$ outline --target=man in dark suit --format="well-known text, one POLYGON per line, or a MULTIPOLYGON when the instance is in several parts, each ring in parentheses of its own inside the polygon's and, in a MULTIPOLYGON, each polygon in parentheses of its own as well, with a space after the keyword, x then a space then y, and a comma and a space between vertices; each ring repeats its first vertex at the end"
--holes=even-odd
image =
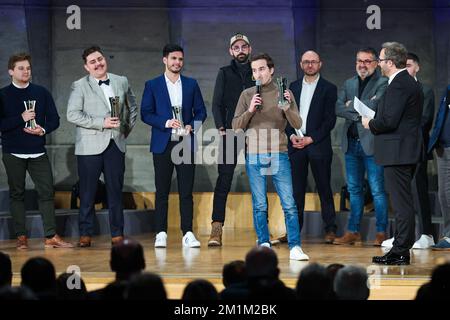
POLYGON ((424 154, 422 133, 420 125, 423 105, 423 93, 421 87, 414 78, 410 76, 406 69, 407 51, 403 45, 396 42, 387 42, 382 45, 379 62, 383 75, 389 77, 388 84, 385 94, 379 105, 374 119, 362 118, 363 126, 375 135, 374 145, 375 161, 384 168, 386 186, 390 196, 395 215, 395 240, 392 248, 386 255, 373 257, 373 263, 395 265, 410 264, 410 255, 409 251, 414 243, 415 237, 415 212, 412 195, 412 181, 416 166, 424 154))
POLYGON ((196 80, 181 75, 184 59, 183 49, 179 45, 169 44, 163 48, 163 61, 166 73, 146 82, 141 105, 141 117, 144 122, 152 127, 150 150, 153 154, 156 194, 155 208, 156 212, 156 223, 157 233, 155 243, 155 248, 165 248, 167 244, 167 224, 168 202, 172 175, 174 167, 177 173, 178 189, 180 202, 181 224, 183 235, 182 243, 184 247, 200 247, 200 243, 192 232, 193 210, 193 198, 192 194, 195 170, 194 157, 194 129, 206 119, 206 110, 199 86, 196 80))
MULTIPOLYGON (((428 160, 432 160, 432 153, 427 153, 425 157, 418 163, 413 180, 413 195, 414 201, 419 217, 421 235, 417 241, 413 245, 412 249, 428 249, 434 245, 430 203, 428 193, 428 179, 427 168, 428 160)), ((420 69, 420 62, 419 58, 416 54, 409 52, 407 58, 406 68, 409 74, 416 79, 421 86, 424 96, 424 102, 421 123, 422 133, 425 149, 428 145, 429 139, 429 133, 432 126, 434 114, 434 92, 430 87, 420 82, 417 78, 417 74, 420 69)), ((381 244, 385 247, 392 247, 394 236, 381 244)))
POLYGON ((293 92, 302 120, 302 127, 297 131, 288 125, 286 133, 290 140, 288 146, 291 165, 294 197, 298 208, 300 229, 302 229, 308 169, 308 165, 310 164, 320 198, 322 217, 325 224, 325 242, 332 243, 336 237, 335 210, 330 181, 331 176, 332 150, 330 133, 336 123, 335 106, 337 98, 337 87, 320 76, 319 72, 322 65, 319 55, 313 51, 307 51, 302 55, 300 66, 304 73, 304 77, 292 83, 289 88, 293 92))

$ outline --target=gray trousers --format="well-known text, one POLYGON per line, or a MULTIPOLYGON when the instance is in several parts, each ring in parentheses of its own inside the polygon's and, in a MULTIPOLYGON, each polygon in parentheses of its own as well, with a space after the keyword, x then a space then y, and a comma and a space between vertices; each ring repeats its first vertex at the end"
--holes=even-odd
POLYGON ((440 204, 444 222, 443 235, 445 237, 450 237, 450 148, 445 148, 443 149, 436 150, 437 157, 438 175, 438 191, 440 204))

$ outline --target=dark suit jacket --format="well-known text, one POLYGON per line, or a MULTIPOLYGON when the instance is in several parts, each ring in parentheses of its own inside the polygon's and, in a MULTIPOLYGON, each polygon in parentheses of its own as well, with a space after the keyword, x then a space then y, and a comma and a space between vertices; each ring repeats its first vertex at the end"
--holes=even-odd
POLYGON ((415 164, 421 160, 424 154, 423 142, 421 126, 421 119, 424 99, 422 89, 419 83, 404 70, 398 74, 388 86, 384 96, 379 105, 374 119, 369 122, 370 129, 375 136, 374 145, 374 154, 376 163, 383 166, 402 165, 406 165, 415 164))
MULTIPOLYGON (((141 105, 141 118, 144 123, 152 126, 152 130, 150 148, 150 152, 158 154, 163 153, 170 139, 172 129, 165 127, 166 121, 173 118, 171 102, 164 75, 162 75, 146 82, 141 105)), ((182 89, 182 114, 184 125, 191 125, 194 130, 194 122, 202 122, 207 118, 206 110, 199 86, 196 80, 191 78, 185 77, 181 75, 182 89)))
MULTIPOLYGON (((291 154, 300 150, 305 150, 311 158, 315 158, 332 156, 331 138, 330 133, 334 127, 336 122, 335 106, 337 98, 337 87, 333 84, 325 79, 321 76, 318 82, 312 98, 310 108, 308 113, 306 129, 306 136, 310 136, 314 142, 303 149, 294 149, 289 138, 292 134, 295 134, 295 130, 288 124, 286 128, 286 133, 288 137, 288 152, 291 154)), ((300 107, 300 98, 302 87, 303 78, 291 83, 289 88, 292 92, 298 106, 300 107)))
POLYGON ((441 101, 436 117, 435 122, 429 143, 428 144, 428 150, 427 148, 428 153, 431 153, 434 148, 439 148, 439 138, 444 127, 445 120, 449 109, 447 99, 447 94, 450 90, 450 84, 447 88, 447 91, 442 98, 441 101))

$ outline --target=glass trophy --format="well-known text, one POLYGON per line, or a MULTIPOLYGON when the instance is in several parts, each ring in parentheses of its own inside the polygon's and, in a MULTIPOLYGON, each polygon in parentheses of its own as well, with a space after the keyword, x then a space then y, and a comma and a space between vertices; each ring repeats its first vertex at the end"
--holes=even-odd
POLYGON ((278 89, 278 107, 281 108, 286 108, 290 104, 288 100, 284 97, 284 93, 287 88, 287 79, 284 77, 277 77, 276 80, 277 85, 278 89))
POLYGON ((181 127, 180 128, 176 128, 176 134, 179 136, 184 136, 185 134, 185 130, 183 122, 182 113, 182 106, 172 106, 172 109, 175 119, 179 121, 181 125, 181 127))
MULTIPOLYGON (((24 101, 25 109, 26 110, 35 110, 36 100, 26 100, 28 101, 24 101)), ((27 121, 25 125, 25 128, 29 128, 34 129, 36 128, 36 123, 35 119, 33 119, 28 121, 27 121)))
POLYGON ((120 100, 119 96, 114 96, 116 97, 110 97, 109 99, 111 107, 111 117, 115 117, 120 118, 120 100))

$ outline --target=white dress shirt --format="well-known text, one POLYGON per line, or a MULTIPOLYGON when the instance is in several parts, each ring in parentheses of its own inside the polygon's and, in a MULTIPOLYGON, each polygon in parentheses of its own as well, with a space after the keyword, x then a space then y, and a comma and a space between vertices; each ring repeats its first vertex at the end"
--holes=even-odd
MULTIPOLYGON (((33 158, 37 158, 45 154, 46 153, 28 154, 20 154, 12 153, 12 155, 18 158, 25 159, 33 158)), ((20 89, 24 89, 28 87, 29 85, 29 83, 27 83, 27 85, 23 87, 21 87, 16 84, 12 81, 12 83, 16 88, 20 89)), ((44 132, 45 135, 45 131, 42 127, 42 129, 44 132)))
POLYGON ((302 90, 300 96, 300 101, 299 110, 302 121, 302 125, 300 129, 303 134, 306 134, 307 120, 311 102, 320 77, 320 73, 317 78, 317 79, 310 83, 306 82, 305 77, 303 79, 302 86, 302 90))
MULTIPOLYGON (((181 77, 178 78, 174 83, 168 78, 166 74, 164 74, 166 84, 168 91, 171 104, 171 106, 182 106, 182 88, 181 77)), ((172 129, 172 134, 176 134, 176 129, 172 129)), ((168 129, 168 122, 171 120, 167 120, 165 125, 168 129)), ((172 110, 172 115, 174 119, 176 117, 175 116, 172 110)))

